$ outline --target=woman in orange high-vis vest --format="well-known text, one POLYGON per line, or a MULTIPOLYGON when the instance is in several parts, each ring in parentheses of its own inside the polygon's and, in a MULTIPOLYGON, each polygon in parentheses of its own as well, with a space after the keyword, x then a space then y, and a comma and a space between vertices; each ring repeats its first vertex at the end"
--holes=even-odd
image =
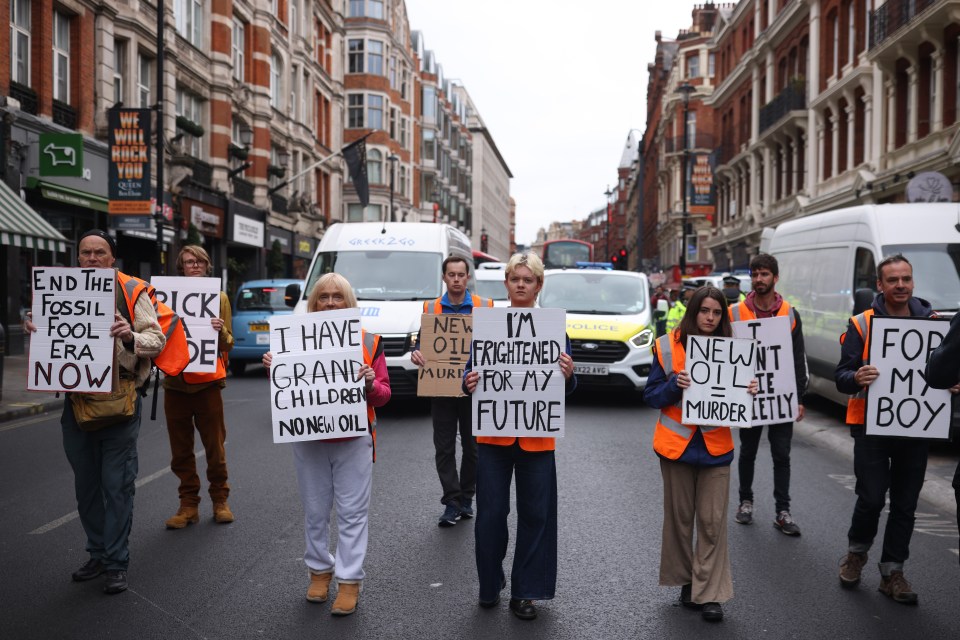
MULTIPOLYGON (((226 429, 221 391, 226 385, 225 355, 233 346, 231 305, 227 296, 222 290, 219 297, 219 317, 210 319, 212 328, 218 332, 216 372, 210 373, 182 373, 176 377, 164 376, 164 408, 171 451, 171 469, 179 480, 179 509, 165 522, 167 529, 180 529, 199 521, 200 484, 194 451, 194 430, 198 432, 206 454, 206 474, 216 523, 232 523, 234 516, 227 502, 230 490, 225 452, 226 429)), ((212 265, 208 253, 198 245, 186 245, 179 253, 176 264, 179 274, 188 277, 206 277, 212 274, 212 265)))
MULTIPOLYGON (((491 609, 499 604, 501 591, 506 585, 503 563, 508 543, 507 517, 510 509, 510 486, 512 478, 516 474, 517 531, 511 582, 510 610, 519 618, 529 620, 538 616, 533 600, 553 599, 555 591, 557 570, 557 481, 553 438, 478 437, 478 456, 476 500, 475 550, 479 582, 479 605, 491 609)), ((505 282, 511 307, 533 308, 543 284, 544 265, 535 253, 513 255, 505 268, 505 282)), ((566 380, 566 393, 570 395, 576 386, 570 342, 567 337, 566 352, 559 356, 559 368, 566 380)), ((479 379, 479 373, 471 370, 473 364, 468 360, 464 375, 464 391, 473 394, 479 379)))
MULTIPOLYGON (((685 366, 685 347, 688 335, 731 337, 732 331, 724 295, 717 287, 705 286, 696 290, 678 327, 657 340, 654 347, 655 357, 644 393, 646 404, 661 410, 654 432, 653 447, 659 458, 664 487, 664 514, 659 581, 661 586, 681 586, 680 602, 685 606, 701 609, 704 620, 719 621, 723 618, 722 603, 732 598, 733 592, 727 540, 727 511, 729 496, 730 465, 733 459, 734 444, 729 428, 683 424, 681 406, 683 391, 691 386, 691 378, 685 366), (692 541, 695 521, 697 536, 696 546, 692 541)), ((750 382, 749 392, 756 395, 758 387, 755 379, 750 382)))
MULTIPOLYGON (((325 602, 328 598, 329 587, 334 574, 338 583, 337 597, 331 608, 332 615, 350 615, 356 610, 362 583, 365 576, 363 568, 368 539, 368 512, 371 492, 373 463, 375 459, 376 423, 375 408, 384 406, 392 396, 382 344, 378 335, 362 331, 363 363, 358 370, 358 378, 365 381, 369 435, 356 437, 296 442, 292 443, 299 490, 304 513, 306 550, 303 558, 311 578, 305 598, 311 602, 325 602), (338 538, 335 558, 329 551, 329 521, 334 503, 336 507, 338 538)), ((311 313, 358 307, 356 297, 349 282, 339 273, 326 273, 318 279, 308 298, 307 308, 311 313)), ((272 363, 272 352, 267 352, 261 361, 268 369, 272 363)))

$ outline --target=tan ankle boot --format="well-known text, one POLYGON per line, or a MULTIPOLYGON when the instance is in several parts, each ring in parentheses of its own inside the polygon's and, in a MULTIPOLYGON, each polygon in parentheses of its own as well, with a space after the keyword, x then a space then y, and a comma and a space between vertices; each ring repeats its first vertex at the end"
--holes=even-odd
POLYGON ((184 528, 190 523, 199 523, 199 511, 197 506, 193 506, 181 505, 176 514, 167 520, 165 524, 168 529, 180 529, 184 528))
POLYGON ((313 573, 311 570, 310 575, 311 581, 306 595, 306 599, 311 602, 325 602, 328 598, 329 587, 332 577, 332 573, 313 573))
POLYGON ((331 609, 331 614, 340 616, 354 613, 356 609, 359 597, 360 588, 361 586, 359 582, 345 583, 341 581, 339 584, 337 597, 331 609))
POLYGON ((214 518, 217 523, 233 523, 235 518, 226 502, 220 502, 213 505, 214 518))

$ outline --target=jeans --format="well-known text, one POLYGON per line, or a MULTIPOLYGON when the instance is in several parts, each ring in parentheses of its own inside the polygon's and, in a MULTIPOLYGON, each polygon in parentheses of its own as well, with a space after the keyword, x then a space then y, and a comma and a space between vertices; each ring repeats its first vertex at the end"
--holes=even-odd
MULTIPOLYGON (((776 512, 789 511, 790 507, 789 487, 790 483, 790 456, 793 422, 767 426, 767 431, 773 463, 774 495, 776 512)), ((745 500, 754 501, 754 496, 752 487, 754 476, 755 462, 764 426, 745 429, 739 429, 741 447, 738 460, 739 482, 739 497, 741 502, 745 500)))
POLYGON ((554 598, 557 572, 557 481, 554 451, 524 452, 516 442, 509 446, 479 444, 477 483, 477 512, 475 528, 475 550, 480 589, 479 600, 490 602, 496 600, 504 582, 503 561, 506 555, 508 540, 507 519, 510 509, 510 488, 512 476, 516 475, 517 530, 513 566, 511 574, 511 598, 541 600, 554 598))
POLYGON ((477 461, 477 445, 472 432, 471 418, 472 412, 472 398, 468 396, 454 398, 433 398, 432 403, 432 412, 436 466, 443 492, 441 500, 444 505, 455 502, 460 505, 473 499, 476 489, 477 461), (458 475, 456 461, 456 440, 459 432, 462 450, 461 467, 458 475))
POLYGON ((135 484, 138 468, 137 439, 139 434, 141 402, 139 395, 136 400, 135 414, 128 422, 107 427, 94 431, 83 431, 77 425, 69 396, 65 402, 61 420, 64 451, 74 473, 77 505, 80 520, 87 538, 86 548, 92 559, 100 560, 108 570, 127 570, 129 562, 129 536, 131 531, 135 484))
POLYGON ((927 462, 928 441, 919 439, 892 438, 864 435, 854 439, 854 463, 857 499, 848 535, 850 551, 864 553, 870 548, 878 531, 879 519, 885 505, 886 494, 889 488, 890 501, 889 514, 884 534, 881 564, 887 564, 889 569, 900 569, 909 556, 909 545, 915 521, 914 515, 924 479, 927 462))

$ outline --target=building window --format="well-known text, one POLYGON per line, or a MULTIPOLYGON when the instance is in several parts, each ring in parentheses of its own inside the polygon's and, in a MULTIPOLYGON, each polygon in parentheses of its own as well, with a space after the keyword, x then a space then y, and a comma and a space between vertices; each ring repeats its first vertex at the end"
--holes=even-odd
POLYGON ((367 13, 368 17, 379 19, 384 19, 384 4, 383 0, 367 0, 367 13))
POLYGON ((384 45, 381 41, 371 40, 367 43, 369 52, 367 73, 380 76, 384 75, 383 64, 383 57, 384 45))
POLYGON ((437 101, 436 88, 432 86, 423 86, 422 95, 422 109, 424 122, 431 123, 435 123, 436 119, 437 107, 436 103, 437 101))
POLYGON ((686 130, 687 140, 687 149, 691 149, 696 148, 697 122, 697 114, 695 111, 687 112, 686 130))
POLYGON ((140 108, 146 108, 151 107, 151 98, 150 83, 153 77, 152 64, 153 66, 153 59, 147 57, 142 53, 138 53, 138 76, 137 80, 138 102, 140 108))
POLYGON ((280 109, 280 96, 282 67, 282 63, 278 54, 275 51, 271 56, 270 83, 270 103, 273 108, 280 109))
POLYGON ((402 148, 407 150, 408 142, 408 136, 409 120, 406 118, 401 116, 400 121, 400 137, 399 141, 402 148))
POLYGON ((408 93, 409 75, 408 71, 404 65, 401 74, 401 84, 400 89, 401 95, 401 99, 406 100, 408 99, 408 93))
POLYGON ((391 89, 396 90, 397 88, 397 75, 396 71, 397 61, 395 57, 391 57, 389 63, 389 85, 391 89))
POLYGON ((854 9, 854 4, 852 0, 847 6, 848 39, 847 48, 847 62, 852 65, 854 64, 855 50, 856 31, 854 9))
POLYGON ((423 143, 423 159, 435 162, 436 158, 436 150, 435 131, 428 129, 424 129, 422 133, 423 143))
POLYGON ((291 97, 290 112, 291 116, 294 121, 299 121, 301 116, 300 109, 300 69, 298 65, 292 65, 291 70, 291 97))
MULTIPOLYGON (((176 116, 183 116, 196 124, 203 124, 203 101, 201 97, 185 89, 178 87, 176 93, 176 116)), ((186 132, 181 130, 177 134, 183 134, 182 143, 182 148, 185 154, 197 158, 201 157, 201 139, 190 135, 186 132)))
POLYGON ((349 0, 348 17, 366 17, 384 20, 384 4, 383 0, 349 0))
POLYGON ((53 63, 54 99, 69 104, 70 79, 69 75, 70 57, 70 41, 69 32, 70 22, 68 17, 57 11, 53 12, 53 63))
POLYGON ((348 73, 364 73, 364 40, 360 39, 350 39, 348 42, 348 73))
POLYGON ((30 61, 31 29, 30 0, 11 0, 10 30, 11 44, 11 80, 27 86, 30 86, 30 61))
POLYGON ((383 184, 382 167, 382 154, 379 150, 373 149, 367 149, 367 173, 369 184, 383 184))
POLYGON ((869 50, 870 44, 871 17, 873 2, 873 0, 865 0, 864 21, 864 48, 869 50))
POLYGON ((833 77, 839 77, 839 32, 839 15, 834 11, 831 21, 832 21, 832 73, 833 77))
POLYGON ((366 127, 370 129, 383 129, 384 97, 377 95, 367 95, 367 123, 366 127))
POLYGON ((696 78, 700 77, 699 58, 699 54, 695 54, 687 57, 687 78, 696 78))
POLYGON ((364 95, 359 93, 348 94, 348 128, 363 128, 364 124, 364 95))
POLYGON ((127 74, 127 41, 114 39, 113 77, 114 95, 114 102, 121 102, 125 99, 124 92, 124 79, 127 74))
POLYGON ((349 6, 348 17, 363 17, 364 13, 364 0, 349 0, 349 6))
POLYGON ((245 78, 245 24, 240 20, 234 16, 233 23, 232 45, 233 77, 240 82, 243 82, 245 78))
POLYGON ((708 69, 707 73, 708 77, 714 77, 715 75, 716 60, 715 53, 708 53, 708 69))
POLYGON ((361 204, 355 203, 348 204, 347 222, 375 222, 380 221, 381 211, 381 206, 372 204, 365 208, 361 204))
POLYGON ((175 0, 174 5, 175 21, 176 29, 185 39, 198 48, 202 48, 203 44, 203 0, 175 0))
POLYGON ((292 36, 298 36, 300 32, 299 25, 299 13, 297 0, 289 0, 289 27, 292 36))

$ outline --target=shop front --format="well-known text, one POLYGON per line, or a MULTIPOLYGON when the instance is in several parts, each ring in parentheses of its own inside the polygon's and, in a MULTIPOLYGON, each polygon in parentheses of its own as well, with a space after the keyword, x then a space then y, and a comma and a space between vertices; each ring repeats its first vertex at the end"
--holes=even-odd
POLYGON ((229 200, 227 256, 228 280, 228 292, 232 297, 238 286, 245 281, 264 277, 264 248, 266 236, 266 211, 236 200, 229 200))
POLYGON ((318 242, 316 238, 296 234, 295 237, 292 267, 292 277, 305 280, 318 242))
POLYGON ((267 257, 266 269, 268 277, 277 278, 289 278, 291 273, 293 247, 294 243, 294 235, 291 231, 269 225, 267 229, 265 249, 267 257), (274 254, 274 242, 279 247, 279 255, 274 254))
POLYGON ((213 264, 213 275, 223 279, 227 278, 227 256, 225 199, 218 194, 188 186, 180 193, 180 215, 186 226, 200 236, 203 246, 210 256, 213 264))

